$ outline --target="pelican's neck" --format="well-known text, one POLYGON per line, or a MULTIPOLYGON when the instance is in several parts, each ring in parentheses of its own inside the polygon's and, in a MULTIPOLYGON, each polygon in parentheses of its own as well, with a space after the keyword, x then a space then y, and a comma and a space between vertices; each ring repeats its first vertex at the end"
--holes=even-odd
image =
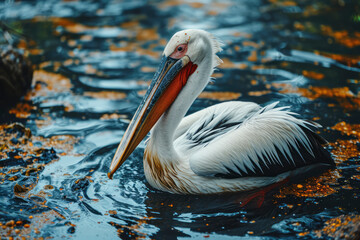
POLYGON ((166 112, 161 117, 153 128, 148 145, 152 152, 156 153, 161 160, 175 162, 181 159, 176 151, 173 144, 174 136, 176 129, 185 115, 196 98, 203 90, 207 84, 213 71, 212 56, 211 57, 212 52, 209 50, 209 55, 204 58, 198 66, 196 70, 189 78, 186 84, 181 91, 178 96, 166 112))

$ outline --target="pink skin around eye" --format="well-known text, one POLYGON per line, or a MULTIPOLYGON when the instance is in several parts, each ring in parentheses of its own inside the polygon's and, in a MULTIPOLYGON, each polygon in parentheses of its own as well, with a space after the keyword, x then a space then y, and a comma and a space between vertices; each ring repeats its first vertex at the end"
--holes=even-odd
POLYGON ((177 46, 174 51, 170 56, 171 58, 178 59, 182 58, 186 54, 187 50, 187 44, 181 44, 177 46))

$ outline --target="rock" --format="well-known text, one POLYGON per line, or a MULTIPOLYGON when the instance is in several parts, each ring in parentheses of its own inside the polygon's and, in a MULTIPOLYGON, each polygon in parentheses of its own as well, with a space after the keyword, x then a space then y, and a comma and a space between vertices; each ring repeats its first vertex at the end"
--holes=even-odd
POLYGON ((0 47, 0 106, 7 106, 12 105, 18 101, 20 97, 24 95, 31 86, 32 79, 33 75, 33 71, 32 66, 30 62, 20 51, 7 47, 0 47))

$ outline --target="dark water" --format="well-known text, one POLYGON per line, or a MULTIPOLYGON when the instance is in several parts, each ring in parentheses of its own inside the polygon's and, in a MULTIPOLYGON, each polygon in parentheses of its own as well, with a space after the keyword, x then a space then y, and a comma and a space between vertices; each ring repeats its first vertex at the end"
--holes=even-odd
POLYGON ((8 1, 0 4, 0 19, 17 31, 13 35, 14 45, 27 51, 35 67, 34 88, 21 103, 3 114, 4 123, 21 122, 32 131, 30 151, 29 165, 16 160, 24 146, 10 143, 11 154, 1 160, 0 221, 4 224, 11 220, 24 222, 0 229, 2 238, 24 236, 28 238, 44 237, 83 239, 137 239, 174 239, 178 238, 213 239, 287 239, 302 238, 307 239, 330 238, 334 236, 326 230, 331 220, 347 217, 359 220, 360 160, 359 156, 360 58, 360 2, 355 1, 268 1, 254 0, 184 3, 177 1, 8 1), (253 193, 205 196, 181 196, 160 192, 149 187, 144 177, 142 164, 143 142, 110 181, 106 174, 116 147, 147 86, 145 81, 151 79, 159 60, 159 56, 166 42, 175 32, 187 28, 201 28, 211 32, 225 43, 224 51, 218 55, 225 61, 215 74, 216 80, 206 88, 207 94, 196 100, 189 112, 193 112, 219 102, 236 99, 266 104, 277 101, 282 105, 290 105, 301 117, 315 120, 323 126, 321 133, 330 143, 329 148, 337 162, 337 170, 331 170, 319 176, 277 189, 266 195, 264 203, 258 208, 256 198, 244 207, 239 204, 253 193), (16 184, 27 187, 27 192, 13 191, 16 184), (31 153, 35 148, 42 148, 41 152, 31 153), (34 169, 29 174, 25 173, 30 167, 34 169))

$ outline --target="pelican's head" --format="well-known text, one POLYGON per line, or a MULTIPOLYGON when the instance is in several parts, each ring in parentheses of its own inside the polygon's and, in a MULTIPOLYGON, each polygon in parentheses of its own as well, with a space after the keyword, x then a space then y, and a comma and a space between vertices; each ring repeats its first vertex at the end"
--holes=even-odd
POLYGON ((203 62, 206 57, 212 56, 212 58, 208 59, 212 64, 212 69, 222 62, 217 56, 216 53, 222 50, 221 48, 222 44, 218 41, 209 33, 203 30, 195 29, 189 29, 187 30, 180 31, 174 34, 164 49, 163 56, 170 57, 178 59, 186 55, 190 58, 193 64, 199 65, 203 62))
POLYGON ((190 29, 177 32, 170 40, 163 51, 161 62, 145 95, 141 103, 133 117, 119 145, 112 161, 108 175, 110 179, 114 173, 123 163, 136 147, 152 128, 161 116, 170 106, 184 87, 191 84, 191 88, 197 88, 201 91, 206 85, 213 70, 222 61, 217 57, 216 53, 221 51, 221 44, 209 33, 202 30, 190 29), (195 71, 198 77, 192 77, 195 71), (198 75, 203 72, 202 76, 198 75))

